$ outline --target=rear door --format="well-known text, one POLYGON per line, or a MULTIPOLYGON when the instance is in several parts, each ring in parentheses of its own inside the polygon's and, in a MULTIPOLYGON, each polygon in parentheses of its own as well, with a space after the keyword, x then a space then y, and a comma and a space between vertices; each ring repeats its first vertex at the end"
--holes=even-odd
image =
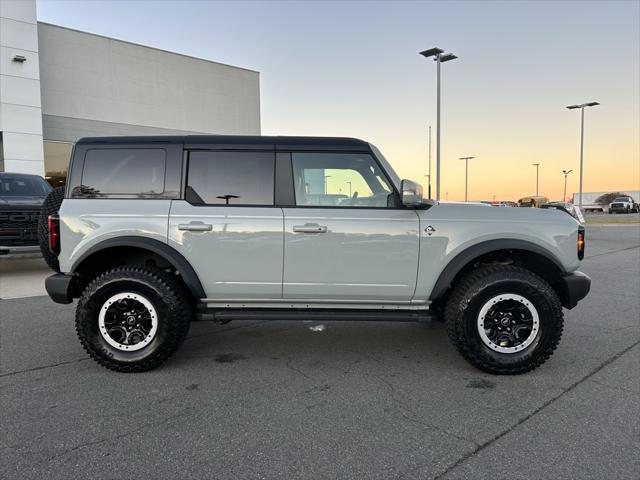
POLYGON ((172 201, 169 223, 169 244, 181 253, 193 266, 209 299, 234 300, 280 299, 282 295, 283 241, 283 214, 281 208, 275 207, 274 194, 275 156, 274 151, 190 151, 188 157, 184 200, 172 201))
POLYGON ((414 210, 398 206, 397 195, 384 172, 370 153, 304 152, 292 152, 291 157, 296 206, 284 208, 285 222, 285 247, 283 283, 283 298, 328 303, 409 303, 414 295, 417 275, 419 243, 419 218, 414 210))

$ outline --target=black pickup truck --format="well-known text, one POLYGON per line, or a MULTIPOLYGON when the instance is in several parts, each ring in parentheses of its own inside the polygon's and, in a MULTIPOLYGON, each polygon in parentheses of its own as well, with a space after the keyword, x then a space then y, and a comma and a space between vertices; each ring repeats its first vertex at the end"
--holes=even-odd
POLYGON ((52 191, 52 188, 41 176, 15 173, 0 173, 0 255, 39 252, 37 228, 41 207, 46 196, 52 191))

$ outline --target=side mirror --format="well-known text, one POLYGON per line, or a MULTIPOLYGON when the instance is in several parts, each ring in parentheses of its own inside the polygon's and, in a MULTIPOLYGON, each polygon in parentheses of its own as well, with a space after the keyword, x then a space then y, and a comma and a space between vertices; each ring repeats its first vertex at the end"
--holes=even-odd
POLYGON ((404 179, 401 183, 401 201, 403 205, 411 207, 415 207, 421 205, 423 200, 423 187, 418 183, 408 179, 404 179))

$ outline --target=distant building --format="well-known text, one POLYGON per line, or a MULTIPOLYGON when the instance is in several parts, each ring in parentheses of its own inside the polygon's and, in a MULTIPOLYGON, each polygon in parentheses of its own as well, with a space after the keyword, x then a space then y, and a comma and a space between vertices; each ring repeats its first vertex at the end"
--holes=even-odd
POLYGON ((260 97, 258 72, 174 53, 37 21, 35 0, 1 0, 0 5, 0 171, 33 173, 64 181, 73 143, 82 136, 206 133, 260 135, 260 97))

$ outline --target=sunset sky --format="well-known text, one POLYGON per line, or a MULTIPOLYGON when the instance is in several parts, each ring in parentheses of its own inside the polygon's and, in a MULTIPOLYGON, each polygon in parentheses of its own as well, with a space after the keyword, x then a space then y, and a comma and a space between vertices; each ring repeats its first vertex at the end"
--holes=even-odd
POLYGON ((540 193, 558 200, 562 195, 563 169, 572 169, 567 192, 577 191, 579 152, 579 110, 566 110, 565 105, 597 100, 602 105, 586 110, 584 191, 640 190, 640 1, 505 2, 202 2, 110 1, 64 2, 38 1, 39 20, 256 70, 261 73, 262 134, 269 135, 317 135, 358 137, 378 145, 401 176, 426 183, 428 126, 433 124, 433 161, 435 165, 435 65, 417 53, 434 45, 457 54, 459 59, 443 65, 442 150, 442 196, 454 200, 464 197, 464 163, 457 157, 476 156, 469 164, 469 200, 514 199, 535 193, 535 163, 540 162, 540 193))

